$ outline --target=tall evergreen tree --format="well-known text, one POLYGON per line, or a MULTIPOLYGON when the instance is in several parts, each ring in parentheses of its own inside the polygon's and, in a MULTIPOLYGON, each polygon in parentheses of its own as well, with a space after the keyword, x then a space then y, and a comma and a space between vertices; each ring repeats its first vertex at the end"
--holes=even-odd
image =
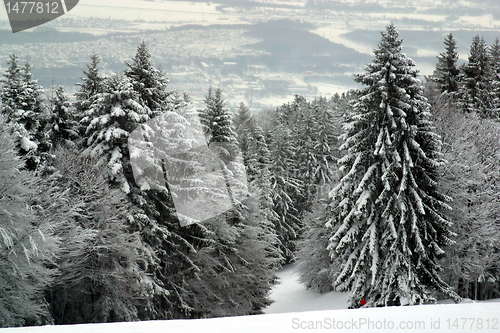
POLYGON ((491 63, 491 76, 490 89, 492 93, 492 99, 491 112, 492 118, 500 118, 500 42, 499 38, 496 38, 495 43, 490 46, 489 52, 491 63))
POLYGON ((337 142, 337 136, 340 134, 338 120, 335 124, 335 118, 326 99, 321 98, 313 101, 305 103, 302 112, 302 119, 298 122, 298 127, 296 131, 297 161, 297 178, 302 180, 304 187, 304 202, 302 205, 306 207, 311 207, 320 188, 331 182, 334 172, 332 167, 336 158, 335 155, 334 147, 337 142))
POLYGON ((98 93, 102 93, 103 87, 104 79, 100 74, 98 66, 100 62, 100 57, 95 53, 90 56, 91 63, 87 67, 87 71, 83 70, 84 76, 81 83, 77 83, 77 86, 80 86, 79 91, 75 94, 76 100, 77 100, 75 104, 77 111, 81 114, 89 108, 92 102, 92 98, 98 93))
POLYGON ((271 185, 271 154, 267 142, 265 132, 259 125, 244 103, 240 103, 237 114, 233 123, 236 131, 240 149, 242 153, 245 166, 249 190, 254 200, 260 203, 259 207, 262 214, 261 223, 261 227, 268 244, 265 250, 268 257, 273 258, 273 267, 279 267, 286 262, 275 227, 279 225, 279 215, 272 209, 274 208, 271 185))
POLYGON ((33 79, 33 76, 31 72, 32 67, 27 61, 22 68, 22 78, 24 85, 24 96, 22 106, 26 113, 24 114, 26 121, 25 126, 28 131, 33 131, 35 134, 37 129, 40 129, 40 123, 44 121, 43 117, 45 116, 44 111, 44 107, 42 93, 43 95, 43 88, 39 85, 37 80, 33 79))
POLYGON ((2 113, 7 116, 7 120, 11 126, 11 130, 18 144, 19 152, 23 155, 27 155, 26 166, 32 170, 36 169, 42 161, 41 156, 50 149, 50 145, 48 144, 44 129, 46 118, 42 96, 42 87, 38 85, 37 81, 32 78, 31 67, 27 62, 23 67, 18 64, 19 58, 12 54, 8 63, 9 67, 2 80, 2 89, 0 93, 0 97, 2 101, 2 113))
POLYGON ((218 88, 214 91, 211 86, 208 91, 208 94, 204 100, 206 107, 205 109, 199 111, 200 121, 204 129, 208 144, 209 143, 218 142, 237 143, 236 134, 232 128, 232 121, 230 113, 226 107, 226 103, 222 96, 222 89, 218 88))
POLYGON ((414 62, 402 53, 402 44, 395 26, 391 24, 382 35, 373 62, 367 66, 366 73, 356 77, 356 81, 366 85, 354 107, 356 113, 346 126, 345 141, 341 148, 348 153, 339 161, 343 177, 331 193, 331 198, 326 210, 331 236, 328 248, 333 261, 341 263, 341 270, 336 273, 334 285, 337 290, 351 290, 350 307, 359 307, 361 299, 365 299, 370 306, 382 305, 417 304, 432 298, 432 290, 438 290, 454 298, 458 298, 439 276, 440 267, 439 260, 444 254, 442 247, 452 243, 450 225, 444 214, 449 207, 445 202, 449 199, 437 191, 439 168, 444 162, 440 152, 441 139, 433 131, 429 110, 414 62))
POLYGON ((219 87, 214 91, 210 86, 205 102, 206 108, 199 111, 200 122, 203 128, 209 149, 221 160, 220 167, 224 177, 229 198, 234 207, 237 203, 237 198, 238 194, 242 195, 246 188, 246 176, 244 170, 239 170, 242 164, 237 161, 239 156, 241 156, 236 135, 232 127, 232 122, 231 115, 226 107, 226 102, 222 97, 222 91, 219 87))
POLYGON ((164 188, 139 189, 134 181, 128 143, 131 133, 140 126, 146 126, 153 113, 148 107, 144 107, 129 77, 122 75, 116 75, 105 80, 101 92, 90 98, 91 103, 81 122, 86 128, 85 154, 96 157, 100 164, 104 165, 108 171, 108 179, 112 189, 117 185, 126 192, 133 208, 128 217, 129 232, 140 234, 143 246, 152 253, 151 263, 144 268, 150 279, 142 281, 150 286, 152 294, 147 296, 148 306, 138 307, 136 316, 141 319, 167 319, 189 317, 193 307, 188 302, 189 287, 186 282, 189 277, 195 277, 199 269, 188 256, 197 252, 198 248, 210 243, 208 230, 199 224, 194 224, 181 228, 175 209, 170 192, 164 188))
POLYGON ((70 103, 68 98, 65 93, 64 87, 58 86, 55 91, 55 95, 50 99, 51 107, 46 127, 50 141, 54 147, 54 148, 62 144, 72 147, 75 147, 75 140, 79 137, 78 130, 79 123, 75 118, 75 112, 72 103, 70 103))
MULTIPOLYGON (((209 159, 204 129, 196 124, 199 120, 193 117, 188 107, 165 112, 161 115, 152 119, 135 131, 128 140, 136 146, 131 151, 131 157, 136 169, 135 174, 139 181, 154 185, 146 193, 155 195, 163 206, 156 218, 157 223, 169 231, 170 235, 156 241, 166 247, 160 251, 162 265, 154 271, 155 280, 161 281, 173 293, 165 299, 173 304, 162 304, 172 317, 185 318, 256 313, 269 302, 266 295, 270 285, 270 267, 274 260, 268 253, 269 236, 264 232, 265 220, 251 201, 239 202, 237 207, 231 206, 225 209, 219 192, 226 190, 226 178, 222 177, 222 187, 216 186, 219 178, 214 171, 202 164, 209 159), (197 211, 207 217, 196 220, 182 227, 178 224, 197 211), (154 165, 153 178, 146 164, 154 165), (157 181, 164 175, 163 184, 157 181), (175 204, 175 211, 172 206, 172 200, 175 204)), ((234 172, 231 161, 227 161, 227 169, 234 172)), ((213 166, 217 169, 221 166, 217 163, 213 166)), ((149 243, 156 238, 150 237, 149 243)))
POLYGON ((491 45, 489 49, 491 64, 491 70, 493 74, 497 77, 500 75, 500 41, 498 37, 495 40, 494 44, 491 45))
POLYGON ((445 47, 445 52, 441 53, 438 57, 438 61, 434 75, 434 79, 438 84, 438 86, 441 92, 452 93, 458 91, 458 82, 460 70, 457 67, 458 56, 456 42, 451 32, 446 37, 444 41, 445 47))
MULTIPOLYGON (((196 190, 205 191, 203 182, 197 186, 193 184, 197 179, 194 171, 197 167, 195 158, 197 145, 196 135, 189 135, 199 130, 192 121, 197 120, 191 109, 188 98, 167 92, 167 79, 163 77, 163 73, 154 67, 145 43, 139 46, 136 56, 125 72, 125 76, 130 83, 137 98, 137 104, 152 118, 147 123, 135 122, 136 130, 141 129, 143 142, 146 137, 153 147, 153 160, 150 166, 157 169, 153 173, 163 180, 163 186, 153 186, 139 189, 135 184, 131 184, 130 198, 138 210, 131 222, 132 228, 140 233, 144 242, 155 252, 154 263, 147 270, 151 277, 154 292, 152 306, 141 314, 140 318, 158 319, 191 318, 197 310, 190 297, 193 287, 187 282, 191 279, 199 279, 200 266, 193 260, 199 250, 216 242, 210 237, 214 234, 203 225, 196 223, 182 223, 181 211, 177 211, 174 199, 178 200, 188 199, 196 190), (167 169, 170 177, 165 180, 167 169)), ((130 164, 131 156, 124 156, 125 167, 130 164)), ((126 178, 132 183, 132 176, 126 172, 126 178)), ((200 134, 203 141, 203 133, 200 127, 200 134)))
POLYGON ((165 106, 168 101, 170 94, 166 89, 169 81, 159 69, 155 67, 153 61, 152 63, 151 55, 144 40, 138 47, 136 54, 131 63, 126 63, 128 67, 124 72, 124 75, 131 79, 134 90, 138 93, 139 99, 142 105, 152 111, 161 111, 165 106))
POLYGON ((463 72, 461 75, 460 104, 465 112, 476 112, 483 117, 492 117, 491 113, 492 107, 492 102, 494 98, 490 85, 491 79, 491 61, 486 42, 483 37, 475 36, 471 45, 468 62, 463 68, 463 72))
POLYGON ((313 150, 316 142, 315 133, 316 116, 313 107, 304 99, 302 99, 302 106, 298 115, 295 130, 292 127, 292 132, 294 137, 293 142, 296 149, 295 163, 296 169, 295 177, 302 180, 303 187, 301 191, 304 195, 301 201, 296 203, 296 207, 310 207, 314 190, 314 176, 316 169, 317 160, 313 150))
POLYGON ((242 129, 246 127, 249 122, 252 122, 252 115, 249 110, 245 103, 241 102, 238 107, 238 111, 236 115, 233 119, 233 125, 238 136, 240 136, 240 131, 241 133, 242 129))
MULTIPOLYGON (((238 112, 233 119, 233 126, 237 136, 239 147, 242 153, 244 162, 248 168, 249 150, 249 146, 251 139, 251 133, 255 122, 250 112, 245 104, 241 102, 238 108, 238 112)), ((249 174, 248 169, 246 174, 249 174)))

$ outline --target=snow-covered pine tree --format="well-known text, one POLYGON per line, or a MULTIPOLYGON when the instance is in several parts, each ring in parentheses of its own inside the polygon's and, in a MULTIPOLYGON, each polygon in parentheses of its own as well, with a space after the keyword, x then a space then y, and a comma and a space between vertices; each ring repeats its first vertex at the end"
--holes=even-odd
POLYGON ((6 327, 51 324, 51 319, 43 298, 43 290, 51 281, 51 272, 42 261, 55 248, 48 245, 52 238, 48 232, 48 220, 38 219, 30 201, 34 191, 34 176, 23 169, 24 162, 20 159, 16 151, 16 144, 4 116, 0 116, 0 235, 0 286, 0 327, 6 327))
POLYGON ((164 189, 140 190, 134 182, 128 143, 129 136, 137 127, 151 120, 152 113, 147 107, 143 107, 138 94, 134 89, 131 79, 123 75, 116 75, 104 80, 101 93, 96 94, 90 98, 91 103, 81 122, 86 127, 85 146, 84 154, 94 156, 107 167, 110 184, 116 185, 129 194, 128 198, 134 207, 129 217, 129 231, 139 233, 145 247, 151 250, 151 264, 144 268, 151 279, 143 282, 151 286, 152 295, 147 295, 147 307, 138 307, 137 317, 141 319, 167 319, 188 317, 193 308, 188 304, 189 287, 185 281, 190 277, 195 277, 199 269, 188 256, 192 253, 196 253, 198 247, 206 246, 211 241, 207 238, 210 233, 206 228, 197 224, 181 227, 177 218, 171 194, 164 189))
POLYGON ((330 192, 330 201, 326 210, 331 236, 328 248, 333 261, 341 264, 341 270, 336 273, 334 287, 338 290, 351 290, 350 307, 355 308, 360 307, 360 300, 365 299, 369 306, 409 304, 416 304, 433 299, 432 291, 437 290, 455 299, 459 298, 441 278, 439 260, 444 254, 442 247, 452 243, 451 224, 444 215, 449 208, 446 202, 448 198, 437 191, 439 168, 444 162, 440 150, 441 140, 434 132, 427 101, 423 95, 423 88, 413 61, 402 53, 402 42, 395 26, 391 24, 382 35, 373 62, 367 66, 365 74, 358 75, 355 80, 367 86, 359 93, 359 99, 354 106, 356 113, 346 125, 345 142, 340 148, 348 153, 339 161, 343 175, 338 185, 330 192))
POLYGON ((489 51, 491 63, 491 77, 490 88, 492 92, 493 98, 491 108, 491 118, 500 118, 500 42, 499 38, 496 38, 495 43, 490 46, 489 51))
POLYGON ((242 182, 241 172, 246 181, 245 171, 239 168, 245 165, 237 162, 240 152, 236 135, 232 127, 232 122, 231 115, 226 107, 227 102, 222 97, 222 89, 217 87, 214 92, 211 86, 204 101, 206 108, 198 111, 200 122, 203 128, 209 149, 221 160, 220 167, 224 176, 229 199, 234 207, 237 203, 236 195, 245 192, 246 185, 242 182))
POLYGON ((92 98, 97 94, 102 92, 103 89, 104 79, 100 74, 98 66, 100 62, 100 57, 95 53, 90 56, 91 63, 87 67, 87 71, 83 71, 85 77, 81 78, 82 82, 76 85, 80 87, 78 92, 75 94, 76 100, 75 104, 77 111, 81 118, 83 117, 83 113, 89 108, 92 102, 92 98))
POLYGON ((489 49, 490 58, 491 62, 491 71, 497 78, 499 74, 500 76, 500 41, 498 37, 495 40, 494 44, 491 45, 489 49))
POLYGON ((261 208, 257 199, 248 195, 246 177, 241 178, 237 176, 246 170, 241 170, 243 160, 239 158, 236 135, 231 127, 231 116, 225 105, 220 87, 214 91, 210 88, 205 102, 206 108, 198 113, 210 149, 214 147, 214 151, 223 164, 223 172, 229 195, 236 194, 232 204, 234 208, 207 221, 206 227, 214 233, 214 244, 201 250, 194 258, 202 270, 199 274, 201 279, 191 283, 202 290, 195 303, 195 310, 205 312, 204 308, 214 304, 208 313, 220 315, 260 313, 261 309, 269 303, 265 291, 269 290, 271 277, 270 268, 278 265, 277 261, 279 256, 276 252, 274 233, 265 213, 261 208), (246 190, 237 191, 240 186, 246 190))
POLYGON ((233 125, 238 136, 239 138, 242 129, 246 127, 247 126, 249 122, 253 122, 252 118, 253 118, 247 106, 242 102, 239 103, 237 115, 233 117, 233 125))
POLYGON ((101 163, 105 163, 108 167, 110 179, 117 184, 128 194, 130 187, 126 177, 131 174, 128 152, 127 140, 129 135, 139 124, 144 123, 150 119, 151 112, 140 104, 138 94, 134 91, 132 83, 128 77, 118 74, 104 80, 103 91, 91 97, 92 102, 80 122, 86 128, 85 132, 86 138, 84 145, 85 149, 84 154, 91 156, 98 156, 101 163))
MULTIPOLYGON (((196 161, 191 154, 196 154, 196 150, 190 153, 188 151, 195 143, 192 137, 184 136, 183 131, 189 125, 184 117, 171 111, 165 111, 163 115, 157 116, 134 131, 129 139, 131 161, 136 167, 145 166, 142 170, 134 170, 140 184, 131 184, 130 199, 137 208, 131 218, 130 224, 132 229, 140 233, 144 243, 154 252, 153 263, 147 267, 147 272, 150 276, 153 288, 152 303, 148 309, 143 309, 139 314, 140 319, 159 319, 192 318, 194 308, 190 296, 194 287, 187 282, 192 279, 199 280, 199 274, 201 270, 191 257, 201 249, 214 243, 211 238, 212 232, 201 224, 193 223, 183 227, 180 223, 180 218, 173 201, 173 193, 166 185, 164 177, 166 170, 162 160, 168 163, 175 161, 176 165, 170 165, 178 177, 183 178, 184 189, 175 189, 183 195, 197 194, 197 190, 205 191, 205 184, 194 184, 197 180, 191 173, 196 165, 196 161), (152 150, 148 148, 140 150, 141 145, 136 142, 138 130, 156 144, 152 150), (150 131, 164 125, 160 132, 152 136, 150 131), (141 190, 136 185, 141 185, 140 178, 147 181, 150 188, 142 183, 141 190), (137 159, 147 162, 151 171, 142 163, 138 163, 137 159), (178 153, 164 149, 179 149, 178 153), (163 182, 159 181, 161 176, 163 182)), ((171 177, 168 182, 176 182, 171 177)))
MULTIPOLYGON (((168 191, 162 188, 146 190, 148 201, 152 202, 150 194, 155 196, 164 208, 157 217, 157 222, 171 233, 166 239, 160 239, 165 246, 160 252, 162 265, 154 272, 173 293, 165 299, 172 303, 163 307, 170 312, 172 317, 191 318, 257 313, 268 303, 266 294, 269 289, 270 273, 269 266, 275 261, 268 253, 269 236, 263 230, 264 225, 259 208, 254 209, 250 200, 239 204, 237 215, 222 211, 206 219, 201 219, 204 223, 195 223, 181 228, 175 215, 181 220, 183 200, 187 202, 187 209, 195 210, 200 207, 205 207, 204 212, 210 213, 221 207, 221 200, 217 200, 219 188, 211 185, 219 178, 210 171, 205 170, 199 155, 205 155, 206 140, 203 129, 197 125, 198 119, 190 112, 191 104, 172 111, 164 111, 162 115, 154 118, 141 126, 142 135, 136 135, 135 130, 131 137, 133 141, 145 137, 153 148, 131 149, 132 161, 145 157, 144 152, 148 152, 148 160, 157 160, 154 175, 166 170, 168 185, 168 191), (175 211, 170 201, 174 197, 175 211), (164 199, 170 192, 172 198, 164 199), (172 244, 177 244, 177 248, 172 248, 172 244), (200 202, 199 197, 206 198, 200 202)), ((223 178, 222 189, 226 190, 223 178)), ((155 237, 148 237, 150 243, 155 237)))
MULTIPOLYGON (((13 134, 19 145, 22 138, 30 140, 34 139, 32 131, 28 131, 33 127, 38 127, 31 124, 24 110, 19 110, 20 106, 24 104, 25 90, 24 92, 25 85, 22 76, 22 67, 18 64, 19 58, 15 55, 11 55, 10 59, 7 63, 9 67, 4 75, 3 73, 4 78, 1 80, 2 86, 1 94, 2 106, 2 114, 6 115, 6 120, 14 126, 12 129, 13 134)), ((32 147, 38 146, 35 143, 32 147)))
POLYGON ((18 144, 19 152, 23 155, 27 155, 26 166, 32 170, 38 167, 41 162, 41 150, 47 151, 47 149, 39 149, 40 144, 46 144, 45 133, 41 127, 44 125, 44 107, 42 99, 42 89, 32 77, 31 70, 31 66, 27 62, 24 67, 18 64, 19 57, 11 55, 8 64, 9 66, 1 81, 2 85, 2 89, 0 93, 0 97, 2 101, 2 113, 7 116, 7 121, 11 126, 11 130, 18 144))
POLYGON ((233 116, 233 127, 237 136, 239 147, 242 153, 244 162, 247 169, 247 176, 250 176, 251 172, 248 168, 249 149, 249 145, 251 138, 251 132, 255 122, 250 112, 245 104, 241 102, 238 108, 238 112, 234 118, 233 116))
POLYGON ((27 165, 29 169, 33 169, 37 168, 45 172, 50 171, 45 168, 47 164, 53 157, 50 152, 53 147, 47 128, 47 123, 49 119, 49 111, 43 97, 43 87, 38 84, 38 80, 33 79, 31 71, 32 67, 27 61, 23 67, 23 78, 25 82, 26 92, 25 109, 32 110, 32 122, 38 125, 37 129, 34 133, 35 142, 39 143, 36 151, 36 155, 27 159, 27 165))
POLYGON ((438 62, 435 69, 434 74, 434 80, 438 85, 439 89, 443 92, 449 93, 453 93, 458 91, 458 84, 459 76, 460 72, 457 66, 458 55, 457 50, 456 41, 450 32, 446 37, 444 41, 445 47, 445 52, 441 53, 438 57, 438 62))
MULTIPOLYGON (((171 189, 153 186, 148 190, 140 190, 135 184, 131 184, 130 199, 143 214, 139 213, 134 214, 131 224, 133 229, 140 232, 144 242, 155 252, 155 264, 150 266, 148 270, 155 288, 152 305, 149 310, 141 314, 141 318, 157 319, 190 318, 193 314, 194 307, 189 298, 192 288, 186 281, 199 278, 200 269, 190 256, 196 255, 199 249, 208 246, 214 242, 210 237, 212 232, 199 223, 192 223, 186 226, 180 223, 179 215, 173 201, 175 194, 171 189)), ((187 96, 182 97, 167 91, 168 81, 162 72, 155 67, 151 60, 151 56, 144 42, 138 48, 135 57, 125 73, 138 97, 137 102, 153 118, 140 126, 152 141, 153 148, 157 150, 152 156, 164 161, 153 161, 150 166, 161 166, 164 184, 174 182, 176 177, 183 182, 176 190, 181 196, 187 198, 198 190, 205 191, 203 182, 197 186, 192 183, 199 180, 192 173, 196 163, 196 140, 193 133, 199 130, 203 139, 203 131, 194 124, 198 121, 187 96), (164 179, 167 168, 170 173, 174 171, 175 175, 169 174, 170 179, 164 179), (148 128, 148 123, 152 121, 152 127, 148 128)), ((127 179, 133 183, 132 174, 126 172, 127 179)))
POLYGON ((329 251, 327 249, 330 237, 329 231, 326 226, 327 218, 324 213, 327 196, 330 191, 338 182, 336 160, 341 157, 339 150, 340 143, 338 139, 345 114, 351 112, 348 102, 353 96, 347 97, 345 93, 341 96, 336 93, 325 106, 325 100, 321 98, 312 102, 311 106, 316 109, 315 124, 317 134, 312 152, 317 156, 317 160, 323 162, 318 164, 318 168, 315 180, 317 191, 312 206, 302 219, 304 225, 298 245, 297 257, 298 269, 300 276, 300 281, 308 288, 312 288, 324 293, 333 289, 333 275, 339 268, 339 262, 334 263, 337 267, 332 267, 329 251))
POLYGON ((218 88, 214 91, 211 86, 204 101, 206 108, 202 110, 199 110, 200 121, 203 127, 209 144, 215 142, 219 143, 222 142, 237 144, 236 134, 232 128, 232 122, 231 115, 226 107, 227 102, 222 99, 222 89, 218 88))
POLYGON ((131 79, 134 90, 138 93, 140 104, 154 112, 163 110, 169 99, 171 93, 167 90, 167 86, 170 81, 164 75, 161 70, 155 67, 145 41, 141 41, 143 42, 138 46, 136 54, 131 63, 125 63, 129 67, 124 71, 124 75, 131 79))
POLYGON ((467 64, 463 68, 461 75, 461 85, 459 93, 460 98, 459 102, 465 112, 476 112, 483 117, 491 117, 492 103, 494 96, 490 86, 492 72, 491 71, 491 61, 486 42, 483 37, 475 36, 471 45, 467 64))
POLYGON ((85 112, 88 111, 95 98, 98 93, 102 93, 105 79, 100 73, 99 69, 100 57, 94 52, 90 57, 90 64, 86 64, 87 70, 83 70, 84 75, 81 79, 81 82, 75 84, 79 87, 78 91, 74 94, 76 100, 73 104, 75 108, 75 118, 78 122, 77 131, 81 139, 77 141, 77 146, 80 147, 85 146, 84 140, 86 127, 80 122, 83 117, 85 112))
POLYGON ((240 103, 237 114, 233 122, 245 166, 249 191, 251 198, 246 204, 256 204, 253 202, 258 202, 260 211, 260 227, 262 231, 259 237, 266 240, 267 245, 265 249, 268 257, 273 259, 272 264, 273 267, 279 267, 284 264, 285 260, 282 252, 275 228, 278 223, 278 216, 273 209, 273 201, 271 193, 271 167, 270 152, 266 140, 266 136, 263 129, 259 125, 244 103, 240 103))
POLYGON ((24 83, 23 100, 22 105, 21 105, 25 112, 22 117, 26 120, 25 124, 26 130, 36 133, 36 129, 40 129, 40 125, 44 120, 44 107, 42 93, 43 95, 43 89, 33 77, 31 71, 32 67, 27 61, 21 71, 21 77, 24 83))
POLYGON ((55 148, 62 144, 71 147, 75 147, 75 140, 79 137, 78 130, 79 123, 75 118, 75 112, 72 103, 70 103, 68 98, 65 93, 64 87, 58 86, 55 91, 54 95, 50 100, 50 108, 49 118, 47 122, 46 129, 49 135, 49 139, 53 146, 55 148))

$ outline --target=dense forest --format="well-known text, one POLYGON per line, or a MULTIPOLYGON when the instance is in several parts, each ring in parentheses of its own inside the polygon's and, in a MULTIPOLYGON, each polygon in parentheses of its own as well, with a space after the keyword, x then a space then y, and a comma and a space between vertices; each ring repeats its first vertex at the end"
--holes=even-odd
POLYGON ((275 270, 297 261, 303 284, 319 291, 351 291, 350 307, 420 304, 446 298, 490 299, 500 297, 500 240, 498 176, 500 172, 500 41, 488 46, 479 35, 473 39, 467 63, 458 67, 457 46, 452 34, 447 35, 433 75, 421 81, 414 62, 406 56, 395 25, 389 25, 364 73, 354 77, 364 88, 308 101, 300 96, 282 106, 252 114, 243 102, 234 112, 227 108, 222 89, 207 87, 204 109, 195 110, 189 96, 169 89, 168 75, 156 67, 144 41, 122 72, 106 77, 99 71, 100 55, 92 54, 73 100, 61 86, 53 88, 47 98, 31 72, 31 66, 13 54, 1 81, 0 154, 0 327, 211 317, 258 314, 271 303, 269 292, 276 281, 275 270))

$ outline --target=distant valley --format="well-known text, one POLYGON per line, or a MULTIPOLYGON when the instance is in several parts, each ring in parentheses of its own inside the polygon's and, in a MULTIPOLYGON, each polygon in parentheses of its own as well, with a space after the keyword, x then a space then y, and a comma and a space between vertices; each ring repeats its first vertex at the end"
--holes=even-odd
POLYGON ((473 35, 480 34, 491 44, 497 36, 500 26, 498 11, 485 2, 469 9, 467 1, 453 7, 449 1, 416 3, 412 1, 398 2, 398 8, 387 1, 369 4, 359 1, 269 1, 265 2, 251 1, 147 1, 131 0, 102 2, 91 0, 82 0, 75 9, 65 16, 30 31, 12 34, 4 12, 0 11, 0 65, 4 71, 9 54, 16 54, 33 65, 33 72, 49 95, 52 85, 64 85, 70 93, 74 92, 91 54, 95 51, 102 59, 102 71, 107 74, 122 71, 142 40, 146 41, 157 65, 163 68, 172 88, 191 95, 196 106, 200 106, 209 86, 221 86, 230 108, 235 108, 242 100, 254 111, 265 108, 272 108, 292 99, 296 93, 311 98, 322 95, 329 96, 358 87, 352 80, 353 73, 360 73, 372 58, 371 52, 379 39, 379 32, 391 21, 397 25, 405 42, 405 52, 413 59, 423 75, 431 75, 436 62, 436 57, 443 48, 443 37, 452 31, 458 43, 461 60, 465 61, 473 35))

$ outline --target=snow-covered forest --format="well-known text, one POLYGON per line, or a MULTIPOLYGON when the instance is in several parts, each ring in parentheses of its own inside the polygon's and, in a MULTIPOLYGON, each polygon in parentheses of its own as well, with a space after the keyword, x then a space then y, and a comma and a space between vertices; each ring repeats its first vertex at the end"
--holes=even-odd
POLYGON ((99 69, 100 55, 91 55, 75 96, 68 96, 62 87, 53 87, 48 97, 31 73, 30 64, 13 54, 1 81, 0 162, 0 327, 6 327, 221 317, 260 314, 271 303, 270 290, 277 281, 276 270, 296 261, 302 284, 319 292, 348 291, 350 308, 425 304, 444 299, 486 300, 500 297, 500 205, 498 177, 500 173, 500 41, 488 46, 481 36, 474 37, 466 63, 458 67, 457 45, 451 33, 444 40, 443 52, 437 56, 435 74, 422 80, 413 61, 406 56, 396 27, 391 24, 382 34, 372 62, 355 79, 362 88, 337 95, 307 100, 299 95, 288 103, 253 115, 242 102, 237 110, 228 110, 222 89, 208 86, 204 108, 196 111, 188 95, 169 89, 168 74, 156 67, 146 44, 142 43, 120 73, 105 77, 99 69), (214 172, 200 172, 208 165, 214 172))

